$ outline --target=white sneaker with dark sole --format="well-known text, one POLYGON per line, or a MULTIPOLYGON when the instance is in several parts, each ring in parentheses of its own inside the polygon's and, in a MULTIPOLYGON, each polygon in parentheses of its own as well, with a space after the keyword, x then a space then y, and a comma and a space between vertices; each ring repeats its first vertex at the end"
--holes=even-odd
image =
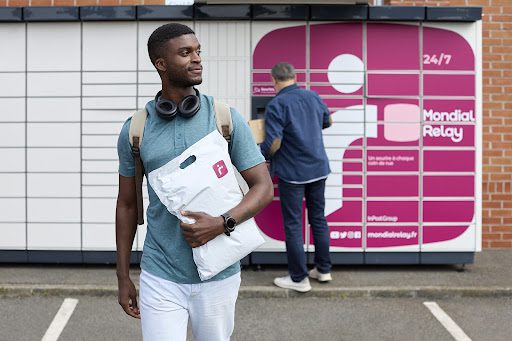
POLYGON ((332 277, 330 273, 326 273, 324 274, 317 271, 316 267, 309 271, 309 277, 315 279, 319 282, 328 282, 332 280, 332 277))
POLYGON ((274 279, 274 284, 279 287, 287 289, 291 289, 300 292, 307 292, 311 290, 311 286, 308 277, 304 278, 302 281, 298 282, 294 282, 289 275, 284 277, 278 277, 274 279))

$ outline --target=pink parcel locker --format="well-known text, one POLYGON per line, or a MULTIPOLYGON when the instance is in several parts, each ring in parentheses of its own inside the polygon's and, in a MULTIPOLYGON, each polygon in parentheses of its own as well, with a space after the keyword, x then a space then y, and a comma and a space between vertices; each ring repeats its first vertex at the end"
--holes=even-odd
POLYGON ((342 197, 345 199, 362 198, 363 196, 363 188, 351 188, 343 187, 342 192, 342 197))
POLYGON ((407 226, 395 226, 391 225, 385 226, 379 226, 367 224, 366 239, 366 246, 369 248, 385 248, 407 246, 419 246, 419 227, 415 225, 407 226))
POLYGON ((377 249, 388 250, 394 247, 408 247, 419 251, 419 201, 374 201, 368 198, 367 205, 366 247, 372 249, 377 249), (397 223, 411 223, 411 225, 397 225, 397 223))
POLYGON ((430 27, 423 27, 423 57, 422 55, 423 69, 426 71, 432 70, 459 71, 475 71, 475 57, 471 47, 467 41, 463 37, 456 33, 448 30, 430 27))
POLYGON ((449 123, 466 122, 471 122, 476 123, 475 100, 446 99, 440 100, 425 99, 423 103, 423 118, 424 122, 445 122, 449 123))
MULTIPOLYGON (((415 25, 367 23, 367 82, 368 96, 384 97, 391 96, 395 98, 367 98, 366 114, 361 99, 361 88, 347 94, 333 86, 344 81, 339 77, 330 78, 327 71, 343 74, 343 70, 357 73, 360 69, 342 70, 347 64, 337 64, 338 69, 330 69, 331 62, 337 57, 351 55, 363 61, 362 44, 362 25, 358 23, 339 23, 334 24, 314 24, 310 26, 310 64, 309 77, 313 89, 320 92, 332 112, 342 110, 335 115, 344 122, 366 122, 365 137, 354 139, 348 146, 334 143, 330 135, 330 149, 344 149, 343 158, 334 160, 342 162, 341 207, 327 216, 335 240, 347 246, 349 231, 353 237, 366 220, 373 237, 380 236, 381 244, 373 244, 368 240, 370 247, 390 247, 418 243, 418 227, 422 218, 419 213, 419 186, 421 181, 425 200, 422 204, 426 240, 431 241, 431 230, 443 237, 450 234, 432 225, 445 223, 445 227, 454 227, 474 212, 474 201, 467 205, 467 198, 474 194, 474 186, 469 186, 475 177, 455 174, 435 174, 435 172, 475 172, 475 152, 470 150, 457 151, 458 147, 475 147, 475 120, 451 119, 436 112, 472 111, 474 116, 474 99, 452 100, 449 96, 474 97, 475 75, 450 74, 451 70, 474 71, 474 55, 466 40, 454 32, 415 25), (350 157, 350 149, 365 146, 364 158, 350 157), (425 98, 421 109, 419 100, 400 96, 446 96, 442 99, 425 98), (423 63, 423 94, 420 90, 419 62, 423 63), (347 44, 332 44, 332 37, 342 38, 347 44), (360 175, 363 161, 369 174, 366 178, 360 175), (365 206, 362 198, 364 193, 379 199, 368 198, 365 206), (379 174, 379 172, 408 172, 408 174, 379 174), (420 56, 419 44, 422 40, 424 56, 420 56), (430 70, 448 72, 429 75, 430 70), (451 208, 444 213, 439 210, 442 206, 451 208), (393 243, 401 238, 406 240, 404 244, 393 243), (423 177, 415 174, 419 171, 427 172, 423 177), (446 196, 447 200, 427 200, 446 196), (455 179, 447 189, 446 182, 455 179), (359 110, 343 110, 355 106, 359 110), (355 120, 352 114, 363 117, 355 120), (412 200, 401 199, 410 195, 412 200), (334 78, 336 84, 329 85, 334 78), (341 228, 337 224, 347 224, 341 228)), ((302 44, 302 31, 293 28, 277 29, 279 40, 286 39, 285 31, 298 33, 302 44)))
POLYGON ((421 115, 419 103, 419 100, 407 98, 369 98, 366 104, 377 107, 377 120, 386 123, 420 123, 421 119, 421 115))
POLYGON ((431 197, 474 197, 475 193, 475 179, 474 175, 423 175, 423 194, 424 198, 431 197))
POLYGON ((344 95, 347 96, 363 96, 363 91, 362 87, 352 92, 348 93, 341 93, 332 86, 331 85, 327 85, 311 84, 310 89, 314 91, 321 96, 329 95, 332 96, 340 96, 340 97, 344 95))
POLYGON ((362 161, 363 155, 363 150, 360 148, 355 148, 353 149, 345 149, 343 153, 343 160, 358 161, 362 161))
POLYGON ((354 148, 327 148, 326 152, 330 162, 342 162, 342 169, 335 168, 331 168, 332 172, 346 171, 357 172, 362 172, 362 168, 363 156, 362 147, 361 146, 354 148), (348 168, 344 167, 347 165, 348 168))
POLYGON ((367 137, 367 144, 369 147, 396 146, 415 146, 419 147, 421 114, 418 100, 404 99, 369 99, 367 104, 377 107, 377 118, 379 122, 377 126, 377 137, 367 137))
MULTIPOLYGON (((330 247, 339 247, 355 249, 362 249, 362 226, 351 225, 349 226, 335 226, 329 225, 330 247)), ((310 226, 310 244, 314 246, 314 239, 312 231, 310 226)))
MULTIPOLYGON (((252 79, 253 83, 263 83, 268 85, 272 85, 271 69, 270 69, 265 72, 253 72, 252 75, 252 79)), ((306 73, 304 72, 296 72, 296 78, 297 82, 302 83, 306 82, 306 73)))
POLYGON ((420 70, 420 55, 419 40, 420 34, 419 27, 415 25, 403 25, 376 23, 367 23, 367 70, 420 70))
POLYGON ((439 74, 425 74, 423 78, 423 96, 466 96, 471 97, 475 96, 476 87, 475 86, 475 75, 461 75, 439 74))
POLYGON ((296 70, 306 69, 306 25, 296 26, 277 29, 270 32, 260 39, 253 52, 253 69, 270 70, 276 64, 280 62, 285 61, 293 65, 296 70), (286 42, 286 48, 283 48, 283 42, 286 42))
MULTIPOLYGON (((265 85, 263 84, 253 84, 252 87, 252 95, 255 96, 275 96, 276 92, 274 86, 270 84, 265 85)), ((301 88, 306 89, 307 87, 305 83, 297 83, 297 85, 301 88)))
POLYGON ((457 125, 449 124, 425 124, 423 126, 423 143, 425 147, 471 147, 475 146, 475 124, 461 124, 457 125))
POLYGON ((343 200, 342 207, 326 216, 328 223, 362 223, 363 219, 363 200, 352 199, 350 200, 343 200))
POLYGON ((408 223, 419 224, 419 200, 413 200, 409 201, 401 200, 374 200, 368 199, 367 204, 366 221, 369 223, 408 223))
POLYGON ((419 175, 367 175, 366 190, 367 195, 369 198, 376 197, 413 197, 417 198, 419 194, 419 175))
POLYGON ((455 149, 450 150, 447 149, 443 150, 423 150, 423 172, 475 172, 475 151, 469 150, 463 150, 459 151, 455 149))
POLYGON ((397 96, 420 96, 420 82, 419 71, 418 74, 374 74, 370 73, 368 74, 367 89, 368 96, 378 96, 382 97, 397 96))
MULTIPOLYGON (((329 96, 321 96, 320 96, 322 100, 327 106, 331 111, 342 108, 343 109, 348 109, 351 107, 358 106, 363 107, 363 98, 348 98, 338 97, 334 98, 329 96)), ((364 116, 362 116, 360 122, 364 122, 364 116)), ((351 110, 344 110, 349 114, 351 110)), ((354 121, 353 119, 349 121, 354 121)))
POLYGON ((391 123, 383 124, 379 123, 377 126, 377 137, 367 137, 366 140, 367 147, 419 147, 420 143, 419 141, 420 129, 420 125, 413 123, 410 124, 406 123, 391 123))
POLYGON ((422 244, 429 244, 439 242, 447 241, 455 239, 464 233, 470 226, 469 224, 465 225, 450 225, 446 224, 441 226, 435 225, 423 225, 422 229, 423 231, 422 244))
POLYGON ((327 70, 330 64, 337 56, 344 55, 352 55, 357 57, 363 61, 363 27, 362 23, 334 23, 332 24, 311 24, 310 29, 310 68, 313 70, 318 69, 323 70, 327 70))
POLYGON ((436 200, 423 200, 423 222, 428 224, 432 222, 439 223, 465 223, 472 224, 474 217, 474 213, 475 199, 471 200, 448 200, 444 201, 436 200))
POLYGON ((369 172, 419 172, 419 150, 378 150, 366 149, 367 171, 369 172))

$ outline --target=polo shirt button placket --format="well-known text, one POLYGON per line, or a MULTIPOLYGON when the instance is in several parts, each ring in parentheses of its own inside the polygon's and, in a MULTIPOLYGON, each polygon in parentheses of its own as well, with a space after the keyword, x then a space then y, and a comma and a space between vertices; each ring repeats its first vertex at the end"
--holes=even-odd
POLYGON ((177 118, 176 124, 175 137, 175 145, 178 147, 184 147, 184 142, 182 128, 183 130, 183 124, 180 118, 177 118))

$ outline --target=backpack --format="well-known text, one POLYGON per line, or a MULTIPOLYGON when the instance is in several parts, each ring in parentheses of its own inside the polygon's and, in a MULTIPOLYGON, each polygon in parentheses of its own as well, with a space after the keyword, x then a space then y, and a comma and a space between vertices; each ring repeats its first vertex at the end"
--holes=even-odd
MULTIPOLYGON (((136 186, 137 208, 137 224, 141 226, 144 222, 142 188, 143 177, 145 172, 140 154, 140 145, 141 145, 144 132, 144 128, 147 116, 147 111, 143 109, 134 113, 130 124, 129 135, 129 139, 135 164, 135 178, 136 186)), ((217 129, 223 136, 229 144, 231 141, 231 134, 233 129, 230 108, 227 104, 214 100, 214 109, 217 129)))

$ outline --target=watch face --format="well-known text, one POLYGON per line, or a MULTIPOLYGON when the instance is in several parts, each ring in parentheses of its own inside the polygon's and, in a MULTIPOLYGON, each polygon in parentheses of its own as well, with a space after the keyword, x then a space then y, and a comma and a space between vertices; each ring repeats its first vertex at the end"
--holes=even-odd
POLYGON ((230 217, 226 220, 226 224, 227 228, 231 231, 234 230, 236 223, 235 219, 231 217, 230 217))

